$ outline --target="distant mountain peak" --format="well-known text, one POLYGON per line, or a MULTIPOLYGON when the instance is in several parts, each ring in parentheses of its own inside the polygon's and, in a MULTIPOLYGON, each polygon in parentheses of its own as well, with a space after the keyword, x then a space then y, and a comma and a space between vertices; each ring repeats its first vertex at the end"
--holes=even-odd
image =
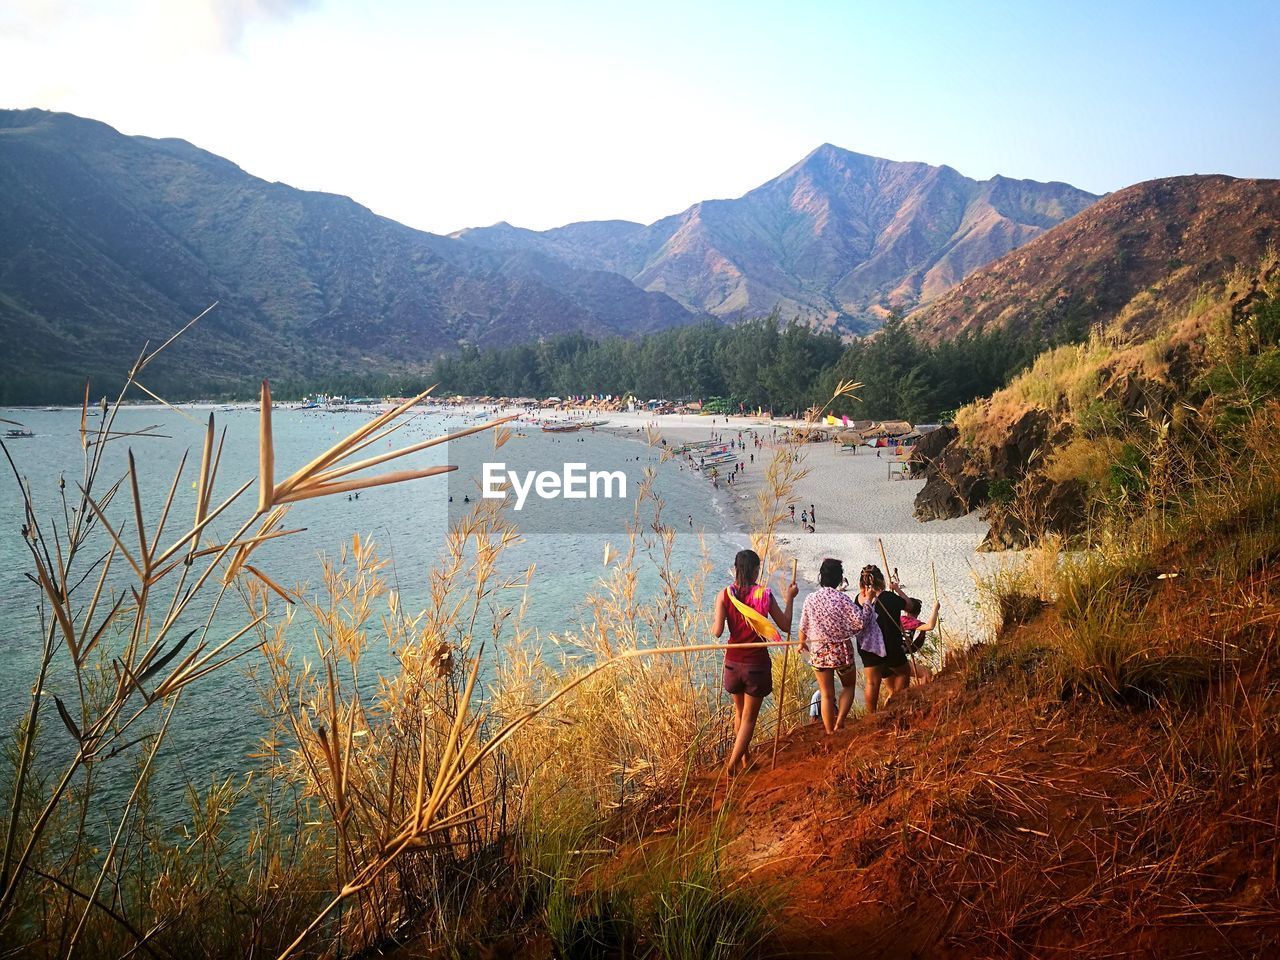
POLYGON ((645 289, 666 292, 690 309, 730 318, 779 311, 821 325, 856 331, 873 327, 892 309, 907 310, 943 292, 974 269, 1002 255, 1097 200, 1096 196, 1069 186, 1021 181, 1018 191, 1004 190, 994 204, 991 185, 967 178, 951 167, 882 159, 827 143, 820 144, 782 174, 733 200, 702 201, 644 228, 631 224, 613 230, 606 221, 574 224, 548 231, 469 230, 460 235, 469 244, 535 249, 578 266, 591 265, 623 274, 645 289))
POLYGON ((848 157, 861 158, 863 155, 847 149, 839 147, 829 142, 825 142, 812 150, 800 161, 801 165, 814 161, 825 161, 838 160, 848 157))
POLYGON ((74 394, 85 376, 116 377, 142 339, 160 343, 187 319, 218 299, 197 359, 180 343, 157 362, 156 376, 187 362, 183 391, 253 372, 305 376, 320 370, 404 370, 464 344, 502 345, 573 330, 599 336, 638 334, 710 315, 730 319, 772 312, 845 333, 872 330, 889 311, 929 303, 976 270, 1091 205, 1096 197, 1071 186, 994 178, 981 184, 947 167, 881 159, 824 142, 778 176, 735 199, 704 200, 648 225, 619 220, 586 221, 537 232, 503 221, 444 237, 418 231, 376 215, 349 198, 269 183, 184 140, 124 136, 102 122, 39 110, 0 112, 0 336, 15 348, 0 355, 0 376, 74 394))

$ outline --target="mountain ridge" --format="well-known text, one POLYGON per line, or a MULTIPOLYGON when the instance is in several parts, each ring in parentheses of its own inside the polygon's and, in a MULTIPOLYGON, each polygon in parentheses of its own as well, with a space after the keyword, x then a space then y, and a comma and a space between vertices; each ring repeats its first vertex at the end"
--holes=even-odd
POLYGON ((1280 179, 1247 179, 1218 174, 1198 174, 1144 181, 1111 193, 1076 217, 1045 232, 1000 259, 972 271, 956 285, 909 315, 906 319, 933 341, 993 327, 1039 328, 1048 333, 1083 325, 1116 326, 1116 334, 1146 333, 1153 320, 1177 304, 1189 302, 1208 285, 1221 285, 1234 267, 1251 268, 1280 237, 1280 179))
POLYGON ((687 307, 730 319, 774 310, 844 332, 866 332, 893 310, 905 310, 940 294, 971 270, 993 260, 1096 201, 1097 197, 1059 181, 1047 183, 996 176, 982 182, 967 178, 949 166, 877 158, 824 143, 776 177, 736 198, 705 200, 647 225, 628 221, 582 221, 539 232, 501 223, 454 232, 450 237, 499 249, 536 249, 579 267, 592 265, 622 273, 644 289, 667 293, 687 307))
POLYGON ((664 295, 640 290, 624 278, 601 270, 578 270, 539 254, 480 250, 399 224, 341 195, 306 191, 252 176, 233 162, 177 138, 128 137, 99 121, 36 110, 0 112, 0 333, 15 346, 0 363, 0 373, 15 395, 42 390, 51 376, 60 392, 85 375, 120 375, 145 340, 159 343, 216 299, 221 305, 202 323, 201 358, 180 344, 155 367, 186 385, 179 369, 196 364, 201 390, 260 373, 322 377, 346 371, 410 369, 467 342, 482 346, 576 330, 597 336, 638 334, 697 318, 664 295))

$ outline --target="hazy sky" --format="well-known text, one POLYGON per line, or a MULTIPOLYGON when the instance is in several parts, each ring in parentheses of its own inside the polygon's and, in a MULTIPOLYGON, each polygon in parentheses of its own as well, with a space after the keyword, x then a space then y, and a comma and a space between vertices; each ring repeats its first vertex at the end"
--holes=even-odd
POLYGON ((1199 172, 1280 177, 1280 4, 1272 2, 903 2, 613 2, 322 0, 0 0, 0 105, 64 110, 106 121, 127 133, 181 137, 231 159, 254 175, 348 195, 389 217, 438 232, 503 220, 538 228, 594 218, 656 219, 704 198, 736 196, 781 172, 821 142, 894 159, 947 163, 971 177, 1007 176, 1066 181, 1099 193, 1152 177, 1199 172))

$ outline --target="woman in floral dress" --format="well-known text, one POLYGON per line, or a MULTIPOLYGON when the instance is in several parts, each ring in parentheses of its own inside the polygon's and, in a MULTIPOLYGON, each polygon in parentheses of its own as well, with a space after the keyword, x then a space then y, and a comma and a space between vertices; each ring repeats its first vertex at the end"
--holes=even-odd
POLYGON ((842 562, 829 557, 822 562, 819 575, 820 588, 804 600, 799 630, 800 650, 808 652, 810 663, 815 672, 821 698, 820 713, 825 730, 829 734, 841 728, 850 710, 854 698, 857 670, 852 639, 863 627, 864 615, 850 598, 838 588, 844 579, 842 562), (840 676, 841 688, 838 707, 835 700, 835 675, 840 676))

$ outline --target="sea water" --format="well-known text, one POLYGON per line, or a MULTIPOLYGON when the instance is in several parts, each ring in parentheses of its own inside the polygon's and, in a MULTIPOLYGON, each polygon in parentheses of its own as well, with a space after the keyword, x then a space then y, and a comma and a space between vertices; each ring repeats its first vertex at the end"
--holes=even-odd
MULTIPOLYGON (((407 613, 427 604, 431 568, 441 557, 447 529, 479 499, 484 462, 502 461, 510 469, 554 469, 572 461, 627 474, 626 498, 532 500, 519 512, 505 508, 522 536, 501 558, 500 571, 514 578, 534 566, 523 624, 543 636, 570 631, 584 615, 583 600, 604 575, 605 544, 623 552, 644 470, 652 471, 654 492, 666 503, 662 519, 677 531, 671 560, 680 575, 692 578, 710 561, 712 588, 727 576, 733 553, 744 541, 706 481, 676 458, 662 461, 659 448, 605 432, 543 433, 536 425, 513 423, 515 435, 498 450, 487 430, 371 469, 369 473, 453 463, 457 471, 437 477, 301 502, 290 509, 285 528, 304 527, 304 532, 262 545, 252 560, 280 584, 320 587, 323 555, 334 556, 355 535, 374 542, 407 613)), ((252 652, 241 661, 196 681, 178 707, 153 788, 156 813, 171 817, 181 812, 184 784, 204 785, 251 768, 250 757, 265 730, 259 694, 244 672, 262 655, 252 652)), ((118 433, 148 430, 161 436, 126 437, 109 442, 95 490, 99 497, 126 472, 128 451, 134 450, 148 534, 153 531, 184 452, 188 456, 162 542, 167 545, 190 527, 196 483, 209 408, 121 408, 112 427, 118 433)), ((33 563, 20 531, 25 522, 17 479, 9 474, 0 479, 0 732, 9 737, 28 707, 42 648, 41 593, 28 578, 33 563)), ((65 529, 61 482, 68 504, 75 505, 84 462, 78 410, 0 410, 0 417, 21 423, 36 435, 5 443, 19 475, 27 483, 45 536, 65 529)), ((371 419, 372 413, 277 409, 272 418, 277 482, 371 419)), ((218 437, 225 435, 213 505, 258 473, 259 414, 251 409, 213 410, 218 437)), ((481 422, 476 417, 442 411, 417 415, 393 436, 356 454, 362 459, 481 422)), ((205 542, 220 542, 253 512, 257 501, 256 482, 210 531, 205 542)), ((396 667, 375 621, 362 670, 367 684, 396 667)), ((132 552, 138 545, 127 482, 106 511, 132 552)), ((229 594, 217 611, 210 640, 228 637, 247 622, 244 604, 229 594)), ((43 741, 46 763, 68 753, 73 745, 46 700, 43 741)), ((59 650, 45 688, 74 704, 65 650, 59 650)), ((315 641, 305 613, 296 616, 286 635, 301 655, 315 659, 315 641)), ((656 564, 641 558, 638 588, 641 597, 655 595, 660 586, 656 564)), ((129 782, 130 771, 105 763, 101 776, 112 795, 129 782)), ((197 605, 171 635, 174 639, 203 624, 208 605, 197 605)), ((79 559, 79 574, 105 550, 106 534, 99 532, 79 559)), ((127 562, 116 557, 111 580, 116 590, 128 588, 127 562)), ((152 607, 157 621, 169 596, 163 589, 152 607)), ((489 642, 486 667, 492 670, 499 648, 489 642)), ((639 511, 646 525, 655 519, 651 502, 639 511)), ((81 605, 91 594, 97 572, 81 590, 81 605)), ((499 602, 514 607, 522 598, 515 594, 499 602)), ((100 421, 89 419, 90 437, 100 421)))

